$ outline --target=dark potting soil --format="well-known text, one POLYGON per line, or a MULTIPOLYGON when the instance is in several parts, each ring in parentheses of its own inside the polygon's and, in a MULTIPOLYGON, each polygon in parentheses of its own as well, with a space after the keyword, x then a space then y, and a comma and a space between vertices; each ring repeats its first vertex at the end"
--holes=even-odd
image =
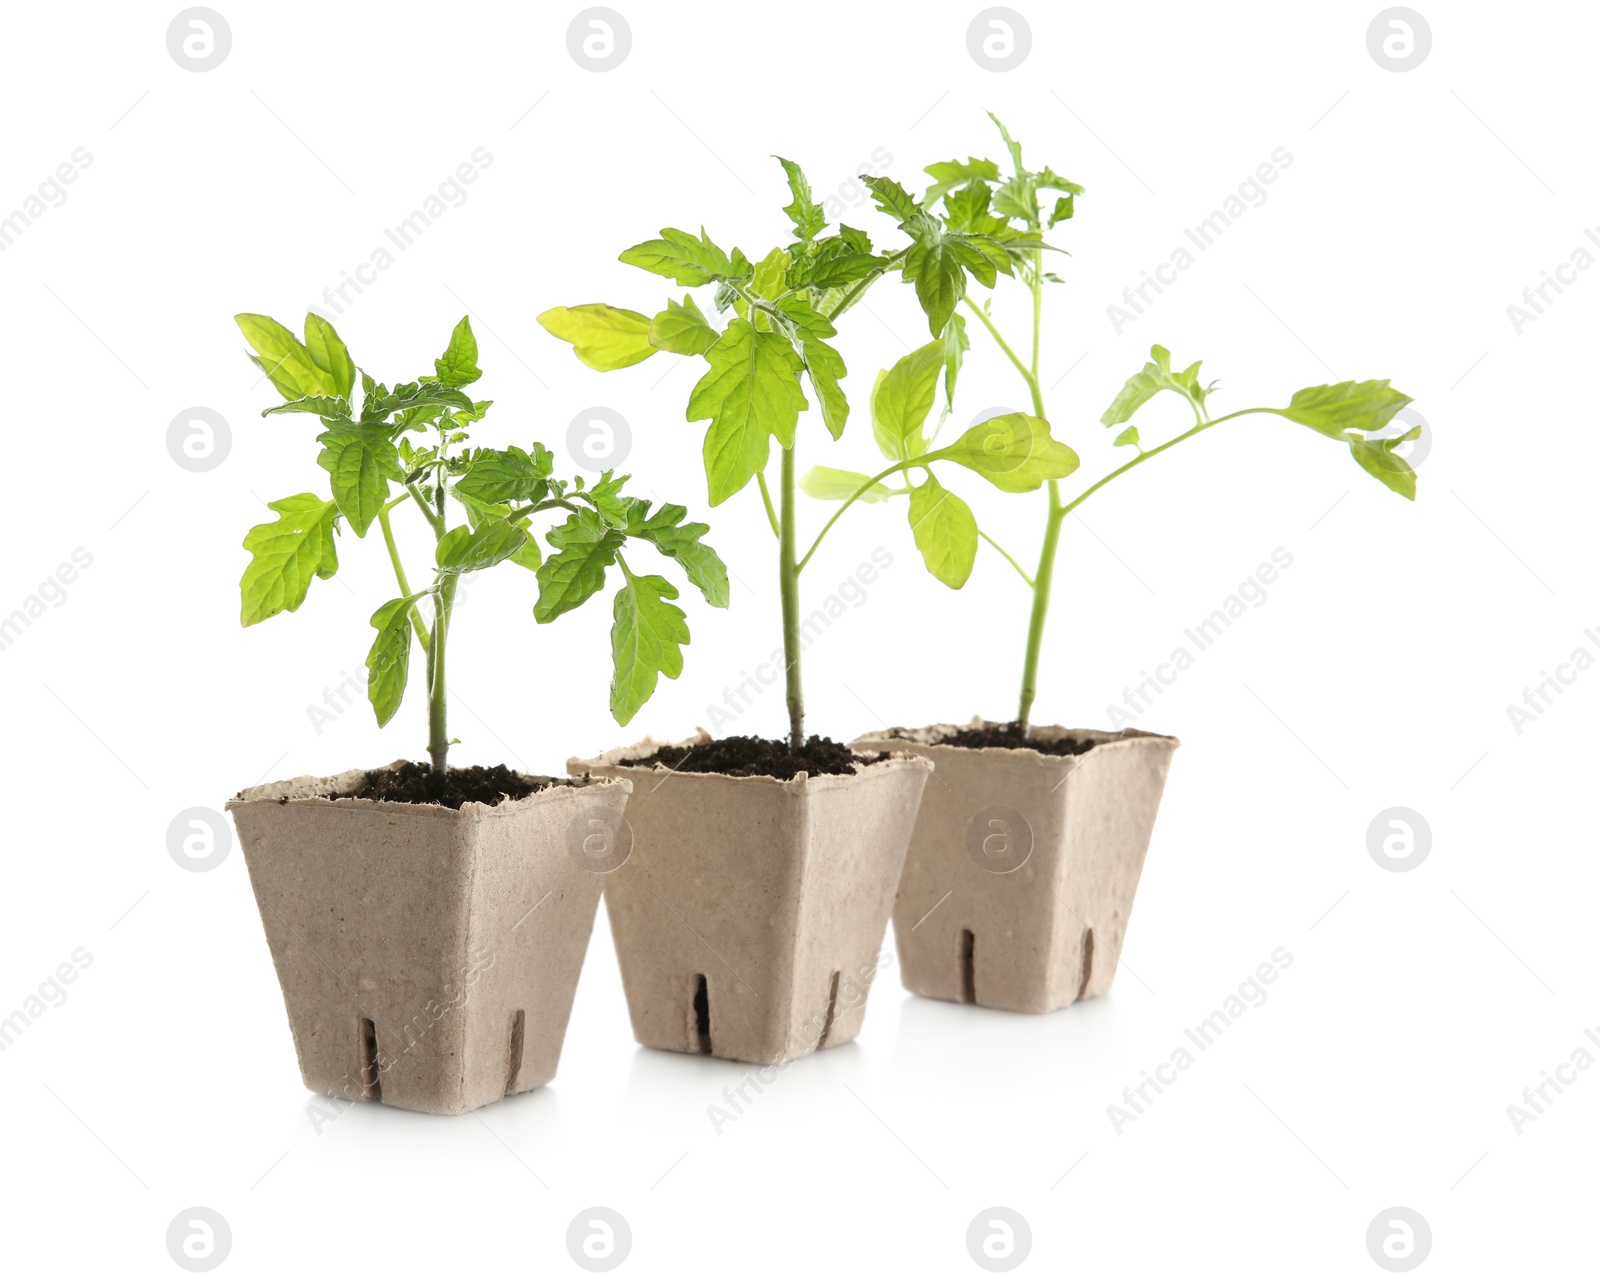
POLYGON ((869 764, 885 758, 885 752, 869 756, 856 755, 847 744, 813 735, 799 751, 792 751, 786 741, 746 736, 732 736, 689 747, 664 746, 648 757, 626 763, 640 766, 661 765, 686 772, 721 774, 736 777, 768 776, 787 781, 802 772, 812 776, 854 773, 858 765, 869 764))
POLYGON ((1027 736, 1015 721, 1007 724, 981 728, 964 728, 939 740, 939 744, 974 749, 993 747, 1008 748, 1029 748, 1045 755, 1062 756, 1084 754, 1098 744, 1092 741, 1064 737, 1054 741, 1037 740, 1027 736))
POLYGON ((556 784, 571 785, 561 780, 534 780, 521 776, 503 765, 449 768, 442 779, 437 778, 426 763, 404 762, 395 768, 372 770, 362 788, 350 794, 355 798, 419 804, 434 804, 458 810, 466 803, 477 802, 492 806, 507 800, 520 800, 556 784))

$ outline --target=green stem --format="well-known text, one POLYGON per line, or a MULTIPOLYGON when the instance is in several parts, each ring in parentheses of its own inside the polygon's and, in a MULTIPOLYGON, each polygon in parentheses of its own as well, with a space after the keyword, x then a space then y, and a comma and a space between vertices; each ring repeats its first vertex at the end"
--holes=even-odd
POLYGON ((1059 505, 1055 482, 1051 481, 1050 506, 1037 570, 1033 580, 1033 593, 1017 722, 1025 735, 1037 687, 1037 675, 1046 620, 1048 614, 1054 569, 1064 511, 1059 505))
POLYGON ((1020 359, 984 310, 975 304, 969 296, 963 299, 968 308, 980 321, 1003 352, 1019 372, 1029 387, 1036 415, 1043 418, 1042 403, 1035 373, 1020 359))
MULTIPOLYGON (((413 595, 398 552, 391 524, 389 513, 394 506, 409 499, 409 495, 402 495, 379 510, 378 519, 402 598, 413 595)), ((417 606, 414 602, 410 607, 409 614, 415 635, 426 652, 430 644, 430 637, 417 606)))
POLYGON ((455 573, 443 575, 435 587, 436 612, 428 661, 429 691, 429 742, 428 747, 433 775, 440 780, 446 772, 449 743, 446 680, 446 647, 458 577, 455 573))
POLYGON ((1234 419, 1253 414, 1275 414, 1280 411, 1270 408, 1250 408, 1235 411, 1214 419, 1204 419, 1194 427, 1162 444, 1142 452, 1138 456, 1099 479, 1059 510, 1063 517, 1074 510, 1093 494, 1114 480, 1151 459, 1208 429, 1234 419))
POLYGON ((816 537, 805 555, 798 563, 797 572, 804 569, 828 533, 844 512, 874 486, 889 476, 923 464, 932 455, 919 455, 919 457, 894 464, 867 480, 835 510, 816 537))
POLYGON ((1012 556, 989 535, 980 528, 978 532, 979 537, 986 542, 1010 564, 1031 588, 1034 584, 1034 580, 1022 567, 1016 559, 1012 556))
POLYGON ((775 536, 781 537, 780 525, 765 477, 764 473, 758 472, 756 476, 760 492, 768 519, 775 536))
POLYGON ((783 449, 781 477, 780 568, 784 645, 786 664, 786 689, 790 723, 789 741, 792 750, 799 750, 805 745, 803 692, 801 678, 801 644, 799 570, 795 557, 796 545, 796 511, 795 448, 783 449))
POLYGON ((415 483, 406 484, 407 492, 416 503, 419 510, 428 522, 434 533, 436 538, 442 538, 445 531, 444 522, 441 517, 437 516, 432 510, 415 483))
POLYGON ((891 255, 876 271, 864 278, 854 286, 826 316, 829 321, 836 319, 869 287, 879 279, 896 263, 905 257, 911 245, 891 255))
MULTIPOLYGON (((1048 512, 1038 565, 1033 581, 1033 592, 1017 720, 1021 733, 1026 734, 1036 691, 1044 630, 1048 614, 1061 526, 1065 513, 1061 503, 1059 483, 1053 479, 1048 484, 1048 512)), ((1037 417, 1047 419, 1038 374, 1042 311, 1041 252, 1034 251, 1033 268, 1029 282, 1032 306, 1031 364, 1022 371, 1030 391, 1034 412, 1037 417)), ((1010 349, 1005 348, 1015 364, 1023 368, 1010 349)), ((1003 340, 990 323, 990 330, 1003 345, 1003 340)))

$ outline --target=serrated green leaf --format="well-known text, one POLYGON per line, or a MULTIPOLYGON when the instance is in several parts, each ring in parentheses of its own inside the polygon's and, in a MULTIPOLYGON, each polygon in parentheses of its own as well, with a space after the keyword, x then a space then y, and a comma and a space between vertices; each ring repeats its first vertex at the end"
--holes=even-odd
MULTIPOLYGON (((814 498, 831 501, 845 501, 870 481, 871 477, 858 472, 818 466, 810 468, 799 481, 801 491, 814 498)), ((881 483, 873 482, 856 501, 873 502, 885 500, 892 496, 892 491, 881 483)))
POLYGON ((385 429, 351 424, 335 427, 316 437, 323 447, 317 461, 330 475, 332 496, 358 537, 363 537, 390 495, 389 481, 404 481, 405 470, 396 447, 385 429))
POLYGON ((1044 419, 1018 412, 1001 415, 973 426, 950 446, 931 454, 931 458, 947 460, 975 471, 1004 492, 1028 492, 1036 489, 1047 480, 1063 478, 1077 469, 1080 460, 1073 449, 1051 438, 1049 425, 1044 419))
POLYGON ((1411 402, 1412 398, 1391 387, 1388 379, 1310 386, 1295 393, 1288 408, 1278 411, 1285 417, 1335 439, 1349 439, 1347 433, 1353 431, 1369 434, 1382 430, 1399 410, 1411 402))
POLYGON ((980 186, 985 183, 998 182, 1000 178, 998 166, 993 161, 969 157, 965 163, 955 160, 930 164, 923 171, 935 180, 924 194, 923 205, 930 207, 942 196, 955 189, 976 183, 980 186))
POLYGON ((1107 427, 1126 423, 1138 409, 1163 390, 1173 391, 1202 408, 1208 391, 1199 384, 1200 361, 1196 362, 1187 369, 1176 373, 1171 368, 1170 352, 1159 344, 1151 347, 1152 359, 1137 373, 1128 379, 1099 421, 1107 427))
POLYGON ((720 278, 743 276, 729 256, 709 239, 703 228, 699 237, 674 228, 664 228, 657 239, 646 241, 631 247, 618 256, 620 261, 672 279, 681 287, 699 287, 720 278))
POLYGON ((946 324, 966 292, 966 275, 955 255, 948 252, 942 235, 920 240, 911 246, 903 262, 903 277, 912 282, 933 336, 940 337, 946 324))
POLYGON ((349 396, 350 384, 317 365, 304 344, 286 327, 267 316, 248 313, 235 315, 236 323, 255 352, 251 359, 263 371, 286 400, 299 400, 311 396, 349 396))
POLYGON ((533 456, 514 446, 501 450, 484 449, 476 452, 468 469, 455 483, 455 493, 484 504, 543 501, 549 489, 548 481, 553 465, 552 454, 541 445, 535 444, 533 456))
POLYGON ((876 205, 880 210, 903 224, 919 215, 923 211, 913 196, 893 178, 858 175, 873 194, 876 205))
POLYGON ((939 339, 915 350, 901 359, 889 370, 881 374, 874 387, 870 403, 875 440, 884 456, 894 462, 904 461, 925 451, 925 439, 922 429, 935 401, 941 370, 945 367, 946 349, 944 339, 939 339))
POLYGON ((826 225, 826 218, 821 207, 814 201, 810 185, 799 165, 782 157, 776 157, 784 168, 793 202, 783 208, 794 225, 796 238, 805 241, 812 241, 826 225))
POLYGON ((329 419, 348 421, 352 415, 352 406, 346 398, 336 396, 316 395, 290 401, 280 405, 270 407, 262 411, 262 417, 285 413, 310 413, 329 419))
POLYGON ((964 317, 953 314, 944 331, 944 384, 946 396, 946 412, 953 410, 953 397, 965 352, 970 349, 970 342, 967 336, 964 317))
POLYGON ((414 604, 429 593, 423 592, 388 601, 375 611, 369 623, 378 631, 366 659, 369 701, 374 709, 379 727, 386 726, 401 706, 408 681, 413 631, 410 620, 410 610, 414 604))
POLYGON ((660 674, 674 680, 681 674, 683 665, 681 646, 691 639, 684 612, 672 603, 679 593, 666 579, 651 574, 636 577, 630 576, 615 598, 611 638, 614 669, 610 702, 612 714, 618 723, 625 726, 654 693, 660 674))
POLYGON ((331 578, 339 568, 334 541, 334 523, 338 510, 335 503, 306 492, 267 504, 280 519, 250 528, 242 544, 253 556, 241 580, 241 622, 246 628, 284 611, 294 612, 304 602, 312 577, 331 578))
POLYGON ((374 426, 386 422, 396 411, 403 415, 396 425, 405 428, 415 428, 437 417, 437 412, 422 412, 443 409, 457 410, 470 414, 476 411, 476 403, 462 391, 431 380, 397 385, 391 392, 382 384, 373 383, 364 375, 364 397, 361 409, 361 423, 374 426))
POLYGON ((629 522, 633 499, 622 496, 621 491, 629 476, 615 476, 608 469, 592 487, 574 493, 572 497, 593 507, 605 525, 612 528, 624 528, 629 522))
POLYGON ((915 542, 930 573, 947 586, 958 590, 968 579, 973 567, 978 545, 978 528, 976 520, 967 504, 930 475, 926 481, 911 491, 908 516, 915 542))
POLYGON ((1058 197, 1046 226, 1052 228, 1060 222, 1071 219, 1074 215, 1074 199, 1072 195, 1058 197))
POLYGON ((310 358, 330 381, 336 395, 348 401, 353 389, 356 369, 345 345, 330 322, 313 312, 308 312, 304 320, 305 348, 310 358))
POLYGON ((727 569, 717 553, 700 539, 710 530, 705 523, 682 523, 688 511, 678 504, 666 504, 653 514, 648 514, 648 503, 634 510, 626 531, 629 536, 650 540, 661 552, 680 562, 688 579, 713 607, 727 607, 730 595, 727 569))
POLYGON ((570 307, 554 307, 540 314, 536 320, 557 338, 572 344, 576 355, 586 365, 599 371, 611 371, 636 364, 653 355, 657 348, 649 342, 650 319, 640 313, 599 303, 570 307))
POLYGON ((445 352, 434 362, 438 381, 446 386, 460 388, 475 382, 483 375, 477 365, 478 345, 467 316, 463 316, 455 327, 445 352))
POLYGON ((501 519, 485 521, 477 526, 461 525, 447 532, 436 546, 436 566, 442 573, 463 573, 486 569, 516 554, 529 539, 526 529, 501 519))
POLYGON ((681 305, 669 299, 666 310, 657 314, 650 322, 647 333, 648 343, 658 349, 681 355, 700 355, 716 342, 719 332, 706 318, 690 294, 686 294, 681 305))
POLYGON ((768 463, 770 438, 776 437, 785 448, 792 446, 799 412, 808 407, 797 377, 804 364, 788 339, 777 333, 757 331, 748 320, 734 319, 705 357, 711 367, 692 391, 687 412, 688 421, 711 420, 702 449, 711 506, 716 506, 743 488, 768 463))
POLYGON ((555 550, 538 569, 540 592, 534 608, 535 621, 546 623, 577 607, 605 586, 605 569, 613 563, 625 540, 622 531, 607 528, 594 511, 584 510, 572 514, 563 524, 549 531, 546 539, 555 550))

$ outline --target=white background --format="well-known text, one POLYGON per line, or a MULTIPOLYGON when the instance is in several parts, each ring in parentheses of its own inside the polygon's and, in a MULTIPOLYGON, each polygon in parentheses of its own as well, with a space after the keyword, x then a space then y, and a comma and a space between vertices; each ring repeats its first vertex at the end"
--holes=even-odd
MULTIPOLYGON (((1365 46, 1377 4, 1027 5, 1033 51, 1017 71, 987 72, 966 51, 974 4, 626 4, 632 54, 607 74, 577 66, 565 42, 574 7, 219 3, 233 31, 228 60, 203 75, 176 66, 164 42, 176 5, 15 6, 7 18, 0 209, 9 212, 80 146, 93 163, 0 257, 0 346, 11 391, 0 615, 17 608, 78 547, 94 562, 0 659, 8 797, 0 1013, 19 1006, 79 946, 93 963, 5 1052, 4 1255, 8 1274, 169 1274, 167 1223, 192 1204, 221 1212, 235 1237, 224 1274, 578 1274, 563 1241, 574 1214, 604 1204, 632 1224, 631 1274, 715 1271, 978 1274, 964 1244, 974 1214, 1007 1205, 1032 1224, 1027 1274, 1381 1275, 1364 1246, 1373 1215, 1396 1204, 1423 1214, 1435 1239, 1423 1273, 1490 1276, 1590 1271, 1600 1070, 1588 1070, 1518 1135, 1506 1111, 1600 1024, 1593 940, 1592 734, 1600 673, 1586 673, 1519 735, 1505 711, 1600 625, 1592 566, 1593 350, 1600 272, 1588 271, 1519 336, 1505 310, 1600 219, 1591 60, 1600 17, 1572 5, 1425 5, 1433 52, 1416 71, 1385 71, 1365 46), (392 593, 381 547, 343 538, 341 582, 317 582, 300 613, 238 628, 239 541, 270 499, 323 485, 309 421, 259 418, 271 401, 229 317, 245 309, 297 320, 480 146, 493 164, 336 322, 358 361, 390 381, 425 369, 464 310, 481 337, 487 443, 563 443, 573 415, 598 403, 628 418, 639 484, 706 516, 697 427, 682 421, 694 365, 593 374, 533 322, 546 306, 603 300, 653 313, 671 287, 614 260, 663 226, 699 227, 757 257, 788 236, 779 152, 834 194, 879 147, 908 187, 929 161, 1001 152, 983 110, 1006 119, 1031 158, 1087 185, 1049 303, 1044 361, 1052 422, 1096 476, 1115 454, 1097 415, 1156 340, 1219 379, 1218 412, 1340 377, 1393 377, 1435 433, 1415 506, 1379 487, 1334 443, 1273 418, 1228 424, 1109 487, 1067 523, 1036 720, 1090 727, 1279 546, 1295 564, 1138 722, 1182 737, 1114 994, 1042 1019, 910 999, 887 971, 858 1042, 798 1064, 720 1135, 706 1113, 743 1068, 636 1048, 602 912, 554 1085, 456 1120, 367 1107, 314 1127, 241 856, 199 875, 168 857, 168 822, 257 781, 419 754, 425 717, 414 699, 382 734, 360 706, 316 732, 305 709, 363 661, 371 609, 392 593), (1106 1111, 1279 946, 1295 963, 1227 1036, 1119 1136, 1106 1111), (1117 334, 1105 310, 1280 146, 1294 164, 1146 314, 1117 334), (232 452, 210 473, 181 470, 165 447, 172 417, 198 404, 231 424, 232 452), (1398 875, 1368 857, 1368 822, 1396 804, 1427 817, 1432 855, 1398 875)), ((684 671, 623 731, 606 714, 608 608, 534 626, 532 579, 508 567, 472 585, 452 638, 459 759, 540 770, 647 733, 682 737, 778 639, 773 549, 752 490, 709 515, 736 582, 727 614, 686 600, 695 637, 684 671)), ((881 545, 895 564, 805 658, 813 729, 841 738, 881 726, 1011 714, 1027 610, 1023 586, 987 548, 960 595, 921 570, 900 507, 851 512, 804 582, 817 600, 881 545)), ((873 373, 926 338, 910 289, 886 282, 843 326, 857 416, 835 447, 812 415, 802 422, 802 463, 875 469, 863 401, 873 373)), ((1002 544, 1031 559, 1043 503, 952 478, 1002 544)), ((976 328, 957 415, 1021 401, 1019 386, 976 328)), ((781 730, 777 689, 736 730, 781 730)), ((857 192, 846 219, 894 240, 857 192)), ((1014 332, 1026 319, 1014 290, 997 310, 1014 332)))

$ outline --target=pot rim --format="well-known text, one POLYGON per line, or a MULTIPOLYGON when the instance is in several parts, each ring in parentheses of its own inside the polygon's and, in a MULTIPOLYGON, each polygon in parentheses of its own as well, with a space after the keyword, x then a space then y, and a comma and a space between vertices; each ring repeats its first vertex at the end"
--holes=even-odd
POLYGON ((907 742, 929 750, 940 749, 952 752, 979 755, 993 753, 1016 757, 1028 757, 1039 763, 1079 760, 1107 748, 1123 749, 1140 740, 1154 740, 1169 744, 1172 751, 1182 744, 1177 737, 1138 729, 1106 730, 1065 727, 1061 725, 1030 725, 1030 734, 1047 743, 1064 738, 1087 739, 1095 742, 1090 750, 1073 756, 1047 754, 1032 747, 989 746, 977 748, 961 746, 940 740, 962 729, 1000 728, 1007 723, 987 720, 975 715, 967 724, 941 723, 915 729, 897 727, 857 736, 849 745, 907 742))
POLYGON ((516 814, 593 786, 622 786, 624 796, 632 792, 630 780, 605 777, 543 775, 514 771, 519 778, 554 783, 528 796, 491 805, 471 800, 456 808, 430 803, 367 799, 348 794, 363 785, 371 774, 407 763, 401 759, 387 765, 353 769, 329 776, 300 775, 295 778, 246 787, 226 802, 225 809, 230 812, 250 805, 265 804, 410 814, 425 818, 440 818, 458 821, 468 817, 516 814))
POLYGON ((678 741, 664 742, 648 736, 636 744, 611 749, 593 757, 572 757, 568 762, 569 771, 575 775, 597 769, 634 770, 640 778, 663 778, 674 774, 705 779, 718 779, 731 784, 771 784, 794 790, 816 787, 845 785, 873 774, 904 768, 919 768, 930 771, 934 768, 933 762, 918 754, 906 751, 888 752, 888 758, 860 765, 850 774, 811 774, 800 772, 790 779, 780 779, 768 774, 741 776, 668 767, 658 763, 647 766, 637 761, 666 746, 687 747, 705 745, 715 740, 709 732, 699 728, 695 735, 678 741))

